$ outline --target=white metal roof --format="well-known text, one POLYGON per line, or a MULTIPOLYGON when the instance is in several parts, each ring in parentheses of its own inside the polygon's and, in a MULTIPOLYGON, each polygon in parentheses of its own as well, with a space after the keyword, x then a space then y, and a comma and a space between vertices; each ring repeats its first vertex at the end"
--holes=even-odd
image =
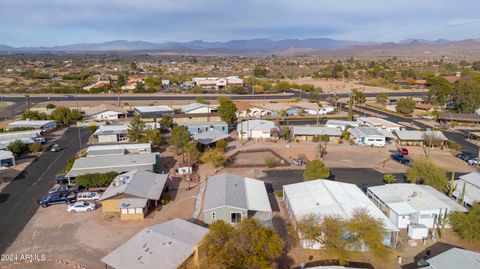
POLYGON ((389 208, 395 212, 396 214, 400 216, 407 215, 415 213, 419 212, 418 211, 407 203, 402 201, 403 202, 397 202, 389 203, 387 204, 389 208))
POLYGON ((171 112, 175 111, 171 108, 167 106, 135 106, 135 108, 138 112, 142 113, 149 112, 171 112))
POLYGON ((176 269, 187 259, 194 253, 195 245, 199 243, 208 231, 208 229, 180 219, 174 219, 167 222, 147 227, 104 257, 102 258, 102 262, 116 269, 176 269))
POLYGON ((193 136, 193 139, 200 143, 204 145, 208 145, 216 142, 220 140, 225 139, 229 137, 229 135, 219 131, 215 130, 209 130, 207 131, 202 133, 198 133, 193 136))
POLYGON ((183 122, 178 124, 180 125, 190 127, 194 126, 197 127, 217 126, 225 126, 229 125, 225 122, 223 121, 194 121, 190 122, 183 122))
POLYGON ((183 112, 187 112, 201 108, 208 108, 209 110, 213 110, 217 108, 217 106, 216 105, 208 104, 204 104, 196 102, 192 103, 182 106, 181 109, 183 112))
POLYGON ((273 121, 261 120, 249 120, 247 121, 243 121, 237 125, 237 130, 241 130, 245 131, 252 130, 270 130, 274 128, 275 128, 275 124, 273 121))
POLYGON ((139 143, 137 144, 121 144, 101 145, 94 145, 87 148, 87 152, 93 151, 104 150, 114 150, 118 149, 131 150, 138 150, 145 149, 149 152, 151 152, 151 144, 149 143, 139 143))
POLYGON ((83 157, 75 160, 74 164, 71 170, 68 172, 67 177, 75 177, 79 175, 90 173, 102 173, 110 171, 123 172, 135 169, 148 170, 147 168, 152 169, 153 165, 157 163, 157 153, 146 153, 144 154, 130 154, 119 156, 109 156, 87 157, 83 157))
POLYGON ((467 174, 459 177, 459 179, 463 180, 471 184, 480 188, 480 173, 476 172, 472 172, 472 173, 467 174))
POLYGON ((352 136, 357 137, 373 137, 371 136, 380 137, 385 137, 381 132, 374 127, 355 127, 357 128, 350 129, 348 130, 352 136))
POLYGON ((381 219, 388 231, 397 231, 398 229, 374 204, 356 185, 352 184, 339 182, 323 179, 319 179, 293 184, 283 186, 285 200, 288 199, 289 204, 296 220, 300 220, 308 215, 313 214, 317 216, 321 219, 328 216, 338 216, 345 219, 351 218, 356 210, 365 209, 373 217, 381 219))
POLYGON ((430 186, 406 183, 396 183, 380 186, 369 187, 368 191, 374 194, 379 199, 388 205, 389 204, 399 202, 404 202, 409 204, 413 208, 420 212, 423 211, 444 209, 448 208, 449 212, 458 211, 466 212, 467 210, 462 206, 458 204, 447 196, 430 186))
POLYGON ((9 151, 5 150, 0 150, 0 158, 1 160, 9 158, 14 158, 13 153, 9 151))
POLYGON ((40 128, 47 124, 56 123, 54 120, 22 120, 18 121, 15 121, 8 124, 8 127, 31 126, 31 127, 40 128))
POLYGON ((403 127, 402 125, 386 120, 382 118, 372 117, 361 117, 357 119, 358 122, 366 124, 372 126, 376 127, 391 128, 399 128, 403 127))
POLYGON ((430 265, 425 268, 430 269, 450 269, 454 268, 463 269, 476 269, 480 268, 480 253, 458 248, 454 247, 434 257, 427 260, 430 265))
POLYGON ((325 134, 331 136, 341 136, 342 134, 341 130, 338 128, 332 127, 312 126, 307 125, 303 126, 295 126, 291 129, 293 130, 293 135, 323 135, 325 134))
POLYGON ((99 126, 97 130, 95 131, 94 135, 103 135, 120 134, 124 134, 128 132, 128 125, 126 124, 122 125, 103 125, 99 126))

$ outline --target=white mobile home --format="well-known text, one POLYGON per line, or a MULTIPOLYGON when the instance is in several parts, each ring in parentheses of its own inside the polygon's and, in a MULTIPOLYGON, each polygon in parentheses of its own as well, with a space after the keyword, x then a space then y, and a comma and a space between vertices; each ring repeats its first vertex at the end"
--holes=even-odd
MULTIPOLYGON (((387 232, 384 239, 384 245, 390 246, 392 239, 392 233, 399 230, 375 205, 356 185, 328 180, 321 179, 292 184, 283 186, 283 192, 284 202, 289 216, 295 227, 299 221, 308 216, 313 215, 317 217, 319 221, 326 217, 330 217, 337 216, 343 219, 350 219, 357 210, 365 210, 372 216, 381 220, 385 225, 387 232)), ((304 248, 320 249, 322 247, 319 243, 313 242, 308 242, 303 240, 300 245, 304 248)))
POLYGON ((57 126, 56 122, 52 120, 22 120, 20 121, 16 121, 9 123, 7 127, 10 129, 19 128, 30 128, 32 129, 41 130, 42 132, 46 132, 55 129, 57 126))
POLYGON ((348 131, 351 135, 351 139, 353 139, 354 143, 358 145, 364 146, 385 147, 386 143, 386 139, 385 135, 380 132, 380 131, 373 127, 356 127, 358 128, 349 129, 348 131))
POLYGON ((97 129, 93 135, 96 140, 97 138, 98 143, 113 143, 118 142, 127 141, 128 125, 102 125, 97 129))
POLYGON ((474 172, 461 176, 454 182, 456 187, 453 193, 453 197, 459 200, 464 200, 464 204, 471 206, 475 203, 480 201, 480 173, 476 172, 474 172))
POLYGON ((9 151, 4 150, 0 150, 0 170, 11 168, 15 167, 15 159, 13 153, 9 151))
POLYGON ((276 128, 274 121, 260 120, 246 120, 248 121, 243 121, 237 125, 237 129, 238 135, 240 139, 267 139, 272 137, 272 130, 276 128))
POLYGON ((360 126, 359 125, 359 123, 355 121, 334 120, 327 120, 325 126, 331 128, 338 128, 342 130, 342 131, 346 131, 348 128, 352 128, 360 126))
POLYGON ((361 117, 357 119, 357 122, 361 125, 362 125, 370 127, 374 127, 380 130, 384 130, 392 132, 396 130, 402 130, 406 128, 402 125, 398 124, 384 119, 375 117, 361 117))
POLYGON ((446 210, 450 213, 456 211, 465 212, 468 210, 452 200, 444 194, 438 191, 431 186, 405 183, 398 183, 381 186, 368 187, 367 194, 378 206, 381 210, 385 211, 392 222, 399 228, 406 228, 411 224, 422 224, 429 228, 433 228, 436 225, 440 225, 439 220, 446 210))

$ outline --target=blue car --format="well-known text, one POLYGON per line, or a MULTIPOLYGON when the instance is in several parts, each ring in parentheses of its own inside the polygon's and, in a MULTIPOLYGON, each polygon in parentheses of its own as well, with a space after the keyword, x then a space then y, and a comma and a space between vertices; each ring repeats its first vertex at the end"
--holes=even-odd
POLYGON ((403 156, 403 155, 399 153, 395 153, 391 155, 391 158, 396 161, 402 164, 409 164, 410 160, 403 156))

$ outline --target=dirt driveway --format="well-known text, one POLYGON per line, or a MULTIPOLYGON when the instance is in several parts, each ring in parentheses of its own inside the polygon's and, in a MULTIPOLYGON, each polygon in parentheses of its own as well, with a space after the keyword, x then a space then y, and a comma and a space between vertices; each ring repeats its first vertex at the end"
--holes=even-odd
MULTIPOLYGON (((36 213, 16 240, 7 250, 6 254, 44 254, 48 261, 35 263, 35 268, 47 269, 54 268, 77 268, 81 266, 85 268, 105 268, 105 265, 99 260, 104 256, 137 233, 144 227, 160 223, 175 218, 189 219, 193 212, 195 195, 198 190, 198 186, 187 191, 186 184, 182 182, 172 201, 161 209, 150 214, 142 221, 121 222, 117 216, 105 215, 98 209, 91 213, 67 213, 65 205, 55 205, 45 208, 39 208, 36 213)), ((24 264, 16 265, 12 263, 8 268, 24 268, 24 264)))

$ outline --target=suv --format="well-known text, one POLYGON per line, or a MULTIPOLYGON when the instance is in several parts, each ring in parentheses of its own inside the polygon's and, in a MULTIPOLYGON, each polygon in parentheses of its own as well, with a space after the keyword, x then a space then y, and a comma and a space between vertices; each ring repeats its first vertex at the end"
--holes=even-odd
POLYGON ((100 193, 94 192, 82 192, 77 194, 77 201, 97 201, 100 197, 101 196, 100 193))
POLYGON ((42 144, 44 144, 46 142, 46 138, 41 136, 33 138, 33 141, 38 142, 42 144))
POLYGON ((74 196, 62 194, 63 193, 54 193, 43 197, 38 200, 38 204, 45 208, 52 204, 57 204, 64 203, 69 204, 73 202, 74 202, 74 196))
POLYGON ((49 189, 48 193, 50 194, 59 192, 62 193, 67 193, 74 192, 78 191, 78 187, 74 185, 57 185, 50 189, 49 189))
POLYGON ((468 160, 473 159, 476 157, 473 153, 464 151, 462 151, 456 155, 456 157, 468 162, 468 160))
POLYGON ((395 153, 391 155, 391 158, 396 161, 402 164, 409 164, 410 160, 403 156, 403 155, 399 153, 395 153))

